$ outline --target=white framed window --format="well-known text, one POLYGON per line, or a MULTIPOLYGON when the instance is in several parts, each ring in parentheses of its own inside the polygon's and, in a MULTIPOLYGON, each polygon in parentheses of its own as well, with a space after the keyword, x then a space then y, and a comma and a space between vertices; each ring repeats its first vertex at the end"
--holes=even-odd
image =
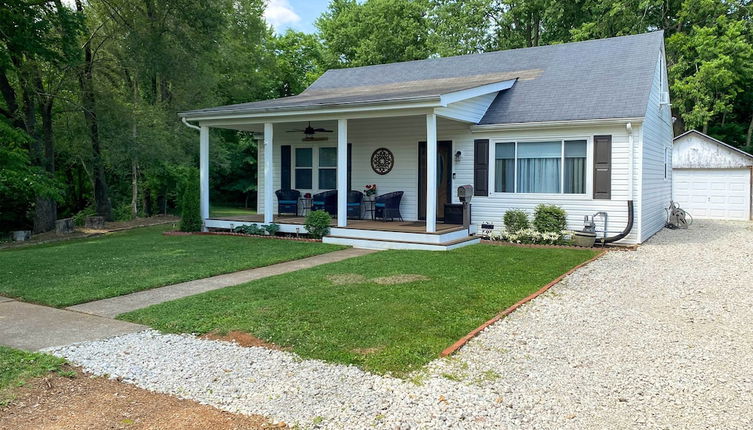
POLYGON ((336 171, 337 165, 337 147, 319 147, 318 172, 318 188, 322 190, 328 190, 335 189, 337 177, 336 171))
POLYGON ((312 181, 313 165, 313 149, 310 147, 299 147, 295 149, 295 188, 300 189, 312 189, 313 187, 312 181))
POLYGON ((498 193, 586 195, 588 186, 588 150, 589 144, 586 138, 572 139, 557 139, 534 141, 499 141, 494 143, 493 151, 494 161, 494 191, 498 193))

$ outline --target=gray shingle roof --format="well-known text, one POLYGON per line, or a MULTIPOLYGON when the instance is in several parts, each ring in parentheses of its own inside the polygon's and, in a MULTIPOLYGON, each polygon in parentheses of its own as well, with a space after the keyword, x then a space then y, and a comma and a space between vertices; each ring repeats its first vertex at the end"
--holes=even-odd
POLYGON ((649 91, 663 40, 662 31, 637 35, 546 46, 344 69, 329 70, 299 96, 192 111, 183 115, 191 117, 230 113, 252 113, 293 109, 315 109, 334 105, 439 99, 439 95, 480 85, 515 78, 520 78, 511 89, 500 92, 480 122, 486 124, 643 117, 647 108, 649 91))

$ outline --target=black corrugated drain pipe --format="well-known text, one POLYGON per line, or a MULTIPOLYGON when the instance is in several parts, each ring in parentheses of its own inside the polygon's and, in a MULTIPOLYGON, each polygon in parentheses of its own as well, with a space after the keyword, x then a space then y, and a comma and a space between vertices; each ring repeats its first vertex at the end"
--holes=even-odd
POLYGON ((629 234, 633 227, 634 219, 634 209, 632 200, 627 200, 628 216, 628 221, 626 226, 624 230, 620 233, 616 235, 604 238, 597 238, 596 243, 604 244, 605 243, 610 243, 618 241, 624 238, 629 234))

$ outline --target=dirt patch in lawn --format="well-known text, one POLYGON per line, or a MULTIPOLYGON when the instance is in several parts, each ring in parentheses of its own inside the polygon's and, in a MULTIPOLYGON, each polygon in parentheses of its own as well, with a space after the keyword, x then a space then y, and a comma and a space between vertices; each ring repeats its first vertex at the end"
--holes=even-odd
POLYGON ((424 275, 416 274, 398 274, 400 275, 395 275, 375 278, 370 281, 382 285, 394 285, 413 282, 430 280, 430 278, 424 275))
POLYGON ((336 285, 344 285, 362 283, 366 282, 366 278, 362 275, 353 273, 345 273, 343 274, 337 274, 327 275, 326 279, 336 285))
POLYGON ((231 331, 226 334, 212 333, 208 333, 202 336, 203 339, 224 341, 231 342, 244 347, 262 347, 275 350, 286 351, 290 351, 290 348, 282 347, 263 340, 248 333, 239 331, 231 331))
POLYGON ((284 424, 272 425, 265 417, 234 414, 192 401, 152 392, 124 383, 99 377, 92 377, 79 371, 77 377, 71 379, 55 375, 30 381, 27 385, 14 391, 15 398, 8 406, 0 407, 0 429, 49 429, 61 430, 84 429, 182 429, 195 430, 212 429, 225 430, 286 428, 284 424))
POLYGON ((362 355, 369 355, 374 354, 380 352, 386 348, 383 346, 378 346, 380 347, 360 348, 356 348, 351 351, 355 353, 362 355))

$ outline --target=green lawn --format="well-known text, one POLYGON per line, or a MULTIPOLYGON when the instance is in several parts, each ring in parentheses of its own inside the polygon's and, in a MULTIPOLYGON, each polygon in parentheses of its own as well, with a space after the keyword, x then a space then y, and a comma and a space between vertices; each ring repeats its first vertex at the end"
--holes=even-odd
POLYGON ((210 276, 292 260, 336 250, 343 247, 318 243, 226 236, 162 236, 162 231, 171 228, 165 225, 135 229, 95 238, 67 241, 0 251, 0 294, 26 301, 61 307, 121 295, 132 292, 210 276))
POLYGON ((61 372, 61 367, 65 362, 65 360, 46 354, 27 352, 6 347, 0 345, 0 407, 6 404, 13 399, 12 389, 22 385, 29 379, 45 375, 50 372, 54 371, 61 372))
POLYGON ((163 331, 201 333, 241 330, 281 346, 289 347, 301 356, 357 365, 378 373, 391 372, 398 374, 420 367, 438 356, 441 351, 482 323, 578 264, 593 257, 597 252, 590 250, 553 249, 476 245, 448 252, 410 251, 386 251, 256 281, 170 302, 122 315, 122 319, 147 324, 163 331), (397 275, 422 275, 426 279, 392 285, 376 282, 381 278, 397 275))
POLYGON ((212 205, 210 209, 210 217, 229 217, 243 215, 251 215, 256 214, 255 209, 248 209, 239 207, 223 206, 216 206, 212 205))

